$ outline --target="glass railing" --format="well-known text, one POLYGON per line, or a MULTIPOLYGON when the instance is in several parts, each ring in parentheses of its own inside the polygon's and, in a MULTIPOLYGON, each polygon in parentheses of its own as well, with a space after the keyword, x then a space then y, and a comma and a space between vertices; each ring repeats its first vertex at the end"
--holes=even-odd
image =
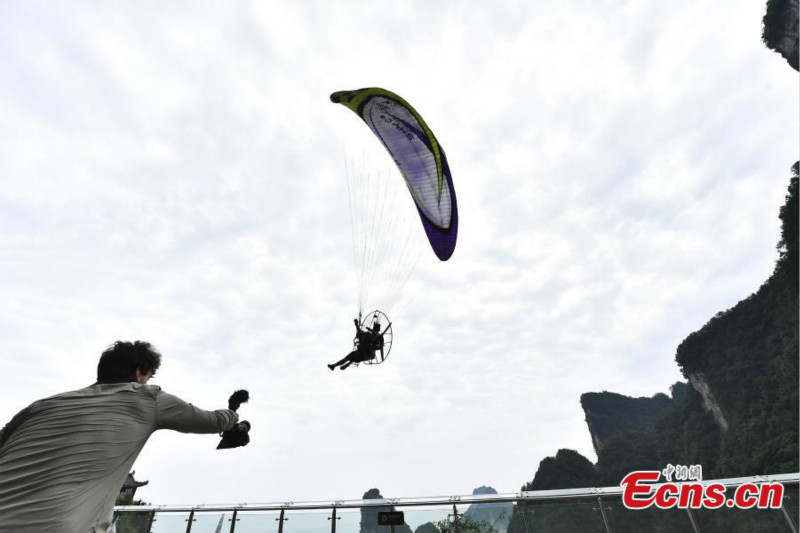
POLYGON ((720 483, 727 487, 726 497, 730 498, 737 487, 747 483, 779 482, 785 487, 782 507, 778 509, 741 509, 724 507, 718 510, 702 509, 658 509, 630 510, 622 504, 620 487, 533 491, 521 493, 420 498, 406 498, 263 504, 175 506, 128 506, 115 508, 113 532, 118 533, 798 533, 798 489, 799 473, 718 480, 706 480, 703 484, 720 483), (381 511, 403 511, 403 525, 389 526, 378 523, 381 511))

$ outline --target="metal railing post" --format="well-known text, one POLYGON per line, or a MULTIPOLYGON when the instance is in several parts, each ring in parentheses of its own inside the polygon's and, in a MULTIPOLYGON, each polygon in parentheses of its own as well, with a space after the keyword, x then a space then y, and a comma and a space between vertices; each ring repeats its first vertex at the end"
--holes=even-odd
POLYGON ((337 514, 336 508, 335 506, 332 510, 332 516, 327 518, 332 522, 331 525, 331 533, 336 533, 336 521, 340 519, 341 518, 336 516, 337 514))
POLYGON ((518 504, 518 509, 521 509, 520 513, 521 512, 526 533, 532 533, 532 529, 527 515, 526 505, 524 500, 520 500, 518 504))
POLYGON ((607 533, 612 533, 605 510, 604 503, 602 497, 598 497, 597 500, 599 504, 599 508, 605 529, 607 533))
POLYGON ((233 511, 232 518, 230 519, 231 523, 231 526, 229 532, 231 533, 235 533, 236 522, 238 521, 237 514, 238 516, 238 509, 235 508, 233 511))
POLYGON ((195 511, 191 509, 189 516, 187 520, 187 524, 186 533, 191 533, 192 526, 194 519, 194 515, 195 511))
POLYGON ((454 527, 454 532, 457 533, 461 533, 459 532, 459 528, 458 519, 459 517, 457 509, 456 504, 453 504, 453 509, 454 523, 453 521, 454 527))
POLYGON ((152 526, 155 519, 155 510, 151 511, 150 511, 147 523, 145 530, 145 533, 151 533, 152 526))
MULTIPOLYGON (((791 529, 792 533, 798 533, 798 524, 796 524, 790 514, 787 510, 784 503, 781 506, 781 510, 783 514, 791 529)), ((788 496, 784 496, 784 500, 789 499, 788 496)))
POLYGON ((281 509, 279 518, 276 518, 276 521, 279 521, 278 533, 283 533, 283 523, 289 519, 285 517, 285 509, 281 509))
POLYGON ((688 506, 686 510, 689 517, 694 533, 701 533, 701 529, 693 514, 691 510, 688 506))

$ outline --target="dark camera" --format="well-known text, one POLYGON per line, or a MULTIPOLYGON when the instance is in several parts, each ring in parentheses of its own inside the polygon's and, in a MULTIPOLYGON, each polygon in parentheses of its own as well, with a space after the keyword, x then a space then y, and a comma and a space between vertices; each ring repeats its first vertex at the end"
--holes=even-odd
MULTIPOLYGON (((216 449, 226 449, 235 448, 247 445, 250 441, 249 434, 252 425, 247 421, 238 422, 232 429, 226 431, 221 434, 221 440, 216 449)), ((249 393, 245 390, 237 390, 230 397, 228 402, 229 410, 237 411, 241 404, 249 401, 249 393)))
POLYGON ((250 442, 249 433, 251 426, 248 421, 243 421, 238 423, 231 429, 222 433, 222 438, 216 449, 226 449, 239 447, 247 445, 250 442))

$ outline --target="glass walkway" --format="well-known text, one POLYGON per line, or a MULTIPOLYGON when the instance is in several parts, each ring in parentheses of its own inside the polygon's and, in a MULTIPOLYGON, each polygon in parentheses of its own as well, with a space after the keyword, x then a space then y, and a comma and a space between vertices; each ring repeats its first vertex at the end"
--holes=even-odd
POLYGON ((784 486, 783 506, 772 509, 743 509, 724 506, 719 510, 674 508, 662 510, 653 507, 643 510, 629 510, 622 504, 620 487, 535 491, 506 494, 334 501, 326 502, 287 502, 271 504, 259 504, 171 506, 117 506, 112 531, 119 533, 771 533, 798 533, 798 488, 800 473, 715 480, 704 480, 702 484, 721 483, 726 487, 725 498, 732 498, 738 486, 776 481, 784 486), (403 513, 401 525, 380 525, 384 511, 399 511, 403 513))

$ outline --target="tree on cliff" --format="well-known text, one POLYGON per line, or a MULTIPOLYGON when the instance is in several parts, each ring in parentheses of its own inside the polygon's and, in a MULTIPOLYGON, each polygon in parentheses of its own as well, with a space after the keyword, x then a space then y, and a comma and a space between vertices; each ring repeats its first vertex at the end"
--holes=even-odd
POLYGON ((798 0, 768 0, 766 7, 766 12, 763 18, 762 40, 768 48, 781 54, 794 69, 798 71, 798 0))

